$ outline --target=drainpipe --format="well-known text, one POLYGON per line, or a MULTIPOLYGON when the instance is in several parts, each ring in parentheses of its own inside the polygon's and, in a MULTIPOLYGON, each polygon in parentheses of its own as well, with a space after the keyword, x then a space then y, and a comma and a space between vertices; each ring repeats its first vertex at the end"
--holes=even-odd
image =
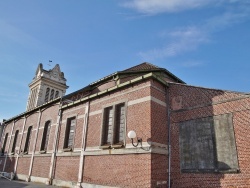
POLYGON ((15 120, 13 120, 13 124, 11 132, 9 141, 8 146, 7 152, 5 158, 4 166, 3 167, 3 172, 4 172, 6 164, 7 157, 9 154, 9 150, 12 136, 14 127, 15 125, 15 120))
POLYGON ((55 135, 53 145, 53 152, 51 158, 50 167, 49 178, 47 182, 46 183, 47 185, 51 185, 52 184, 54 169, 55 171, 55 161, 56 153, 58 145, 58 139, 60 127, 60 122, 62 114, 61 103, 62 105, 62 97, 59 104, 59 109, 57 118, 56 127, 55 135))
POLYGON ((89 100, 86 107, 86 109, 84 119, 84 124, 83 128, 82 145, 80 159, 79 169, 78 178, 77 186, 75 187, 80 188, 81 188, 82 176, 83 175, 84 161, 85 155, 84 157, 84 152, 86 148, 86 140, 87 130, 89 114, 89 103, 90 105, 89 100))
POLYGON ((37 139, 40 125, 42 111, 43 110, 39 109, 39 115, 37 125, 37 129, 34 142, 33 147, 32 155, 30 165, 28 177, 26 179, 27 182, 31 182, 30 181, 32 169, 34 158, 34 156, 36 148, 37 139))
POLYGON ((26 123, 26 119, 27 119, 25 115, 24 117, 24 121, 22 129, 22 133, 19 146, 19 150, 16 158, 14 170, 14 174, 16 175, 16 171, 19 157, 20 151, 21 153, 22 139, 23 141, 24 128, 26 123))
POLYGON ((166 92, 167 108, 167 119, 168 135, 168 151, 169 155, 168 160, 168 188, 171 188, 171 130, 170 115, 171 111, 170 106, 170 98, 169 94, 170 96, 169 88, 167 89, 166 87, 166 92))

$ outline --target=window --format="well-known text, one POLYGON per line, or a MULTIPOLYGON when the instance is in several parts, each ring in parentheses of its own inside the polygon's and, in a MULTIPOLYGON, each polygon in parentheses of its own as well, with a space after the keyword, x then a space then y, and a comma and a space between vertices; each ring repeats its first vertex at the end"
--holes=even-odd
POLYGON ((49 98, 50 88, 48 88, 46 89, 45 102, 48 102, 49 98))
POLYGON ((49 137, 51 125, 51 121, 47 121, 45 124, 44 129, 42 140, 41 147, 41 151, 46 151, 47 149, 49 137))
POLYGON ((26 155, 28 153, 30 144, 31 134, 32 130, 32 126, 31 125, 28 129, 25 143, 24 152, 26 155))
POLYGON ((67 121, 65 135, 64 145, 64 149, 67 149, 64 151, 71 151, 73 147, 74 141, 75 130, 76 122, 76 118, 74 117, 70 118, 67 121))
POLYGON ((179 133, 180 156, 181 163, 180 166, 182 172, 238 172, 239 169, 237 155, 233 125, 232 114, 217 115, 219 116, 208 117, 192 120, 190 120, 179 123, 179 127, 180 135, 179 133))
POLYGON ((125 129, 125 103, 120 103, 122 104, 119 104, 107 107, 103 110, 103 120, 101 138, 101 148, 113 148, 120 147, 124 146, 124 141, 125 135, 124 137, 125 129))
POLYGON ((50 100, 53 100, 54 98, 54 89, 52 89, 50 95, 50 100))
POLYGON ((58 98, 59 96, 59 91, 56 91, 55 96, 55 98, 58 98))
POLYGON ((2 153, 6 152, 5 151, 5 149, 8 137, 8 133, 6 133, 3 145, 2 149, 2 153))
POLYGON ((13 143, 11 153, 13 153, 14 154, 16 146, 17 138, 18 138, 19 130, 16 130, 13 143))

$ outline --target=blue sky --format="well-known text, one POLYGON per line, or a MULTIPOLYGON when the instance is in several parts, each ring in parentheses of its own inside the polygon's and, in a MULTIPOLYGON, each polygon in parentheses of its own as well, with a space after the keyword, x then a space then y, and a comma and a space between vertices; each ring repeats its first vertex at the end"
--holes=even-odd
POLYGON ((34 76, 38 64, 43 63, 45 69, 51 69, 55 64, 59 64, 66 77, 69 87, 67 94, 77 90, 107 75, 136 65, 145 61, 167 69, 188 84, 199 86, 244 92, 250 92, 250 79, 249 75, 250 65, 250 0, 190 0, 186 1, 176 0, 94 0, 85 1, 79 0, 72 1, 66 0, 45 0, 41 1, 27 0, 9 0, 0 2, 0 120, 10 118, 25 111, 29 90, 28 85, 34 76), (52 60, 51 66, 49 66, 49 60, 52 60))

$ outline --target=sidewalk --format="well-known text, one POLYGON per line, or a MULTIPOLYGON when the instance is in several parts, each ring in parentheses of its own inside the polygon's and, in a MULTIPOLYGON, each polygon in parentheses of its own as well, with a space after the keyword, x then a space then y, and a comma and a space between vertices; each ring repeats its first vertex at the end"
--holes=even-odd
POLYGON ((2 178, 0 178, 0 188, 46 188, 44 187, 49 188, 60 188, 56 186, 50 186, 40 183, 29 182, 19 181, 14 180, 10 181, 6 179, 2 178))

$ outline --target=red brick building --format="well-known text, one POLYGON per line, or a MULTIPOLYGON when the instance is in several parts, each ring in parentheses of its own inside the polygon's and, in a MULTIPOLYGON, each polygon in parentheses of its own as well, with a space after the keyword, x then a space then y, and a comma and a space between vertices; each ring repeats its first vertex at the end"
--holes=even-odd
POLYGON ((250 100, 248 94, 243 93, 198 87, 188 85, 168 71, 148 63, 143 63, 134 67, 114 73, 64 97, 59 97, 5 121, 1 141, 2 155, 0 159, 0 171, 7 172, 14 172, 17 179, 29 181, 34 181, 61 186, 74 187, 167 187, 216 187, 250 187, 250 147, 248 143, 250 136, 250 100), (132 141, 127 135, 133 129, 136 133, 137 137, 132 141))

